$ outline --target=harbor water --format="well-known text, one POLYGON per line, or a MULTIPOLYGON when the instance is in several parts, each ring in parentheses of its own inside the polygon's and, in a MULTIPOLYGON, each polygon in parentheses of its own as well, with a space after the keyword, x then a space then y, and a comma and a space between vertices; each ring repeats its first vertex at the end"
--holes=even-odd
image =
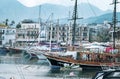
POLYGON ((14 56, 15 55, 11 56, 0 56, 0 79, 91 79, 93 76, 97 71, 83 71, 79 69, 63 69, 58 71, 54 71, 54 72, 50 70, 50 68, 49 64, 47 60, 27 60, 20 56, 21 57, 14 56), (70 76, 71 74, 72 72, 72 76, 70 76))

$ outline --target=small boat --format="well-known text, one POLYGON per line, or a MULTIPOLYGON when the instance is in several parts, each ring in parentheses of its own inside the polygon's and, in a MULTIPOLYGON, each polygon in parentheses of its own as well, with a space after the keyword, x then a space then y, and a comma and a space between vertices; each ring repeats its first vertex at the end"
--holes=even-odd
POLYGON ((31 60, 38 60, 39 59, 37 55, 34 53, 26 51, 28 50, 24 50, 22 51, 23 57, 24 59, 28 61, 31 60))

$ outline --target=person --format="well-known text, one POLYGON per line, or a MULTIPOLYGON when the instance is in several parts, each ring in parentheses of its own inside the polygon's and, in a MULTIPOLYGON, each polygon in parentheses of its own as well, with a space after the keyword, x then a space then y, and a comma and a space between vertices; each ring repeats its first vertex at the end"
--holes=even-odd
POLYGON ((71 76, 75 76, 74 72, 70 72, 69 76, 70 75, 71 76))

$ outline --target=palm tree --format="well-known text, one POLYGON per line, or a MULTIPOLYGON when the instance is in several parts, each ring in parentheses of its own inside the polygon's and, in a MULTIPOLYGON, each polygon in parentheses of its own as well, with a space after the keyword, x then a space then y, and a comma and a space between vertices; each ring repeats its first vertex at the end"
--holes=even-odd
POLYGON ((21 28, 21 24, 19 22, 16 26, 16 28, 21 28))
POLYGON ((109 29, 103 29, 100 31, 98 31, 97 37, 98 35, 98 40, 96 41, 101 42, 106 42, 110 41, 111 35, 109 32, 109 29))
POLYGON ((13 26, 15 23, 15 21, 11 21, 11 22, 10 24, 8 19, 6 19, 4 23, 5 23, 6 26, 13 26))
POLYGON ((11 21, 10 26, 14 25, 15 23, 15 21, 11 21))
POLYGON ((6 19, 5 21, 5 25, 8 26, 8 21, 10 20, 6 19))

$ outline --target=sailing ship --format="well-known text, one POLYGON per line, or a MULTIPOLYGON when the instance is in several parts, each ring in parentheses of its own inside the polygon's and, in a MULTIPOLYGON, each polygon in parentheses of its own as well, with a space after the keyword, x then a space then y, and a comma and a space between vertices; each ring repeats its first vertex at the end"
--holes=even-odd
MULTIPOLYGON (((62 67, 66 67, 70 66, 68 67, 78 66, 82 68, 83 70, 90 69, 97 69, 101 70, 102 68, 102 66, 108 66, 112 67, 119 68, 120 64, 120 55, 119 51, 115 49, 110 47, 106 48, 107 51, 108 49, 112 51, 110 52, 104 51, 100 52, 99 47, 94 47, 94 48, 89 46, 87 47, 80 47, 78 48, 79 50, 75 50, 76 49, 74 45, 75 41, 75 29, 76 25, 77 13, 77 0, 75 0, 74 14, 73 19, 74 21, 72 33, 73 33, 72 36, 72 46, 68 47, 68 49, 70 49, 65 52, 61 54, 61 52, 60 52, 56 54, 51 52, 52 53, 48 52, 50 53, 42 53, 45 55, 49 62, 51 66, 51 69, 60 69, 62 67), (97 52, 93 51, 95 50, 99 50, 97 52), (83 49, 87 49, 85 50, 83 50, 83 49), (82 49, 82 50, 81 50, 79 49, 82 49)), ((115 22, 114 24, 116 24, 116 22, 117 21, 112 21, 115 22)), ((115 33, 115 28, 114 30, 115 33)), ((113 26, 115 27, 115 25, 113 26)), ((116 2, 115 3, 116 5, 116 2)))

